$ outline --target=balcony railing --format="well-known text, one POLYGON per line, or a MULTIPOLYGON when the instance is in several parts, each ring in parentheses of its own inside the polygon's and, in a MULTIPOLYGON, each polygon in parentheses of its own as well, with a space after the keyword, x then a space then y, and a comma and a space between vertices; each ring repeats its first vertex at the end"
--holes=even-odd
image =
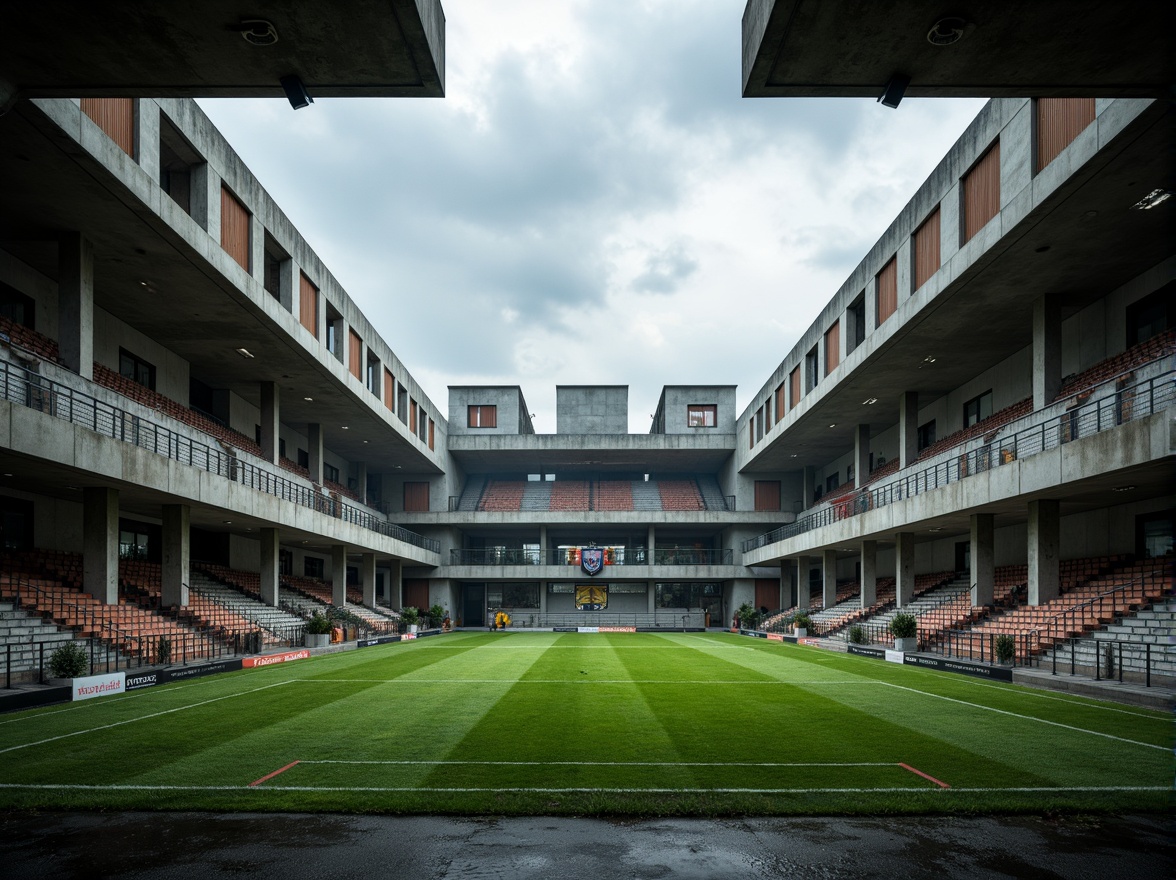
POLYGON ((207 444, 9 362, 0 361, 0 398, 28 407, 103 435, 236 482, 272 496, 431 551, 440 553, 440 542, 408 531, 381 518, 375 514, 244 461, 233 452, 207 444))
POLYGON ((792 523, 744 542, 743 551, 748 552, 860 514, 870 510, 926 493, 969 477, 1135 420, 1150 416, 1176 403, 1176 387, 1172 371, 1117 391, 1113 394, 1049 417, 1000 439, 966 450, 975 440, 965 441, 931 466, 900 476, 877 488, 868 488, 792 523))
MULTIPOLYGON (((450 554, 450 565, 477 565, 506 566, 527 565, 580 566, 580 548, 558 548, 544 552, 537 548, 490 548, 486 549, 451 549, 450 554)), ((652 564, 670 566, 701 565, 733 565, 733 549, 657 549, 652 553, 652 564)), ((605 547, 604 566, 644 566, 651 563, 651 555, 646 548, 605 547)))

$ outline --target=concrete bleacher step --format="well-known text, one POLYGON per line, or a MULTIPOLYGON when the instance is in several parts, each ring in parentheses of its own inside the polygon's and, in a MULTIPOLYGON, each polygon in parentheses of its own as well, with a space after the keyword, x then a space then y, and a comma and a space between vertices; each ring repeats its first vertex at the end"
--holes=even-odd
POLYGON ((458 505, 458 511, 471 512, 476 511, 486 484, 486 477, 482 475, 473 475, 467 480, 458 505))
POLYGON ((631 482, 631 494, 634 511, 662 511, 662 504, 661 497, 655 482, 635 480, 631 482))
POLYGON ((727 510, 727 502, 723 495, 716 478, 712 475, 702 475, 697 478, 697 483, 707 510, 727 510))
POLYGON ((535 511, 544 512, 550 510, 552 483, 548 481, 528 481, 525 485, 520 509, 524 511, 535 511))

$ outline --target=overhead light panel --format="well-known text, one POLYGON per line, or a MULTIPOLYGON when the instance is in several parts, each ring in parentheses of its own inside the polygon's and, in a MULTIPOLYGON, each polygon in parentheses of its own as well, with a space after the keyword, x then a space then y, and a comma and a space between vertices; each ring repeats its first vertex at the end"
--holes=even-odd
POLYGON ((910 82, 910 77, 896 72, 891 77, 877 101, 885 106, 893 109, 898 107, 910 82))
POLYGON ((1132 206, 1132 209, 1145 210, 1149 210, 1168 200, 1172 195, 1171 191, 1159 188, 1153 190, 1132 206))
POLYGON ((296 110, 309 106, 314 100, 310 95, 301 79, 296 75, 289 75, 280 78, 281 85, 292 108, 296 110))
POLYGON ((241 355, 244 359, 254 359, 255 356, 247 349, 242 347, 236 349, 237 353, 241 355))

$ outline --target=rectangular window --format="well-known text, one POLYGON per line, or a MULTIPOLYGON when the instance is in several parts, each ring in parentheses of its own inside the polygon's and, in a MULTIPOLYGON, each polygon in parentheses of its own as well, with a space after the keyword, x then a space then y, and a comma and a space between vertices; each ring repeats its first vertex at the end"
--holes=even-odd
POLYGON ((759 511, 779 511, 781 507, 780 481, 762 481, 756 480, 754 486, 754 510, 759 511))
POLYGON ((305 274, 300 272, 299 311, 300 323, 317 339, 318 337, 318 289, 305 274))
POLYGON ((385 368, 384 371, 384 386, 383 393, 385 406, 390 410, 394 410, 395 388, 395 381, 391 372, 385 368))
POLYGON ((86 115, 131 158, 135 158, 135 107, 133 98, 82 98, 81 103, 81 110, 86 115))
POLYGON ((349 346, 348 353, 348 369, 356 379, 360 379, 361 375, 363 352, 363 343, 361 337, 356 333, 354 329, 349 328, 348 333, 349 346))
POLYGON ((807 393, 815 388, 819 381, 819 372, 818 368, 819 358, 817 347, 815 347, 806 355, 805 370, 805 392, 807 393))
POLYGON ((755 417, 756 431, 756 441, 762 440, 764 432, 764 410, 762 405, 758 410, 755 417))
POLYGON ((203 161, 199 154, 165 115, 160 113, 159 148, 159 168, 161 189, 186 213, 191 214, 191 187, 192 169, 203 161))
POLYGON ((687 427, 695 427, 712 428, 717 426, 717 405, 692 404, 688 405, 687 418, 687 427))
POLYGON ((1039 172, 1054 160, 1095 118, 1095 98, 1040 98, 1035 100, 1036 150, 1036 168, 1039 172))
POLYGON ((341 315, 327 302, 326 307, 326 348, 334 357, 342 363, 346 354, 344 348, 345 341, 343 336, 344 322, 341 315))
POLYGON ((940 266, 940 211, 938 205, 934 210, 916 231, 913 237, 914 290, 918 290, 933 276, 940 266))
POLYGON ((991 416, 993 411, 992 404, 992 392, 990 390, 964 403, 963 411, 963 427, 967 428, 991 416))
POLYGON ((866 328, 865 323, 865 299, 863 294, 849 306, 846 313, 847 326, 846 330, 847 344, 847 354, 853 352, 864 340, 866 328))
POLYGON ((119 353, 119 371, 122 376, 132 380, 139 384, 152 390, 156 389, 156 370, 155 366, 124 349, 120 348, 119 353))
POLYGON ((936 440, 936 427, 935 420, 932 420, 918 427, 917 446, 919 453, 934 444, 936 440))
POLYGON ((323 467, 324 480, 338 484, 339 482, 340 473, 338 467, 332 465, 324 462, 323 467))
POLYGON ((826 493, 836 490, 840 485, 838 472, 835 472, 826 478, 825 487, 826 493))
POLYGON ((471 428, 496 428, 496 405, 469 405, 467 412, 467 426, 471 428))
POLYGON ((799 403, 801 396, 801 369, 799 365, 791 371, 789 378, 790 392, 790 398, 789 409, 793 408, 799 403))
POLYGON ((263 249, 264 256, 263 277, 263 287, 275 300, 282 301, 282 265, 290 258, 267 230, 264 234, 263 249))
POLYGON ((837 366, 840 362, 840 321, 835 321, 831 327, 827 330, 824 336, 825 356, 825 376, 829 375, 837 366))
POLYGON ((396 411, 402 423, 407 424, 408 416, 408 398, 407 389, 402 384, 398 384, 397 400, 396 411))
POLYGON ((312 579, 322 580, 324 575, 324 559, 307 556, 304 559, 304 576, 312 579))
POLYGON ((429 482, 405 482, 403 486, 404 510, 408 512, 427 512, 429 508, 429 482))
POLYGON ((877 275, 877 303, 876 318, 877 326, 881 326, 897 309, 897 267, 896 258, 892 257, 889 261, 877 275))
POLYGON ((224 251, 248 273, 251 267, 250 257, 251 225, 250 214, 242 203, 222 184, 221 199, 220 240, 224 251))
POLYGON ((777 388, 775 392, 775 410, 777 423, 782 419, 786 411, 785 398, 785 384, 781 383, 777 388))
POLYGON ((299 448, 297 451, 297 463, 299 467, 309 469, 309 455, 307 450, 299 448))
POLYGON ((431 417, 428 422, 428 446, 430 450, 435 450, 435 422, 431 417))
POLYGON ((749 449, 753 449, 755 444, 755 435, 754 416, 749 421, 748 427, 749 429, 749 449))
POLYGON ((1176 325, 1176 282, 1169 282, 1159 289, 1127 307, 1126 316, 1126 325, 1127 333, 1126 344, 1129 348, 1154 338, 1176 325))
POLYGON ((418 430, 417 435, 422 442, 426 441, 427 437, 427 424, 428 418, 427 413, 421 406, 418 410, 418 430))
POLYGON ((1000 143, 998 139, 964 177, 962 183, 962 192, 964 227, 964 242, 970 241, 1000 210, 1000 143))
POLYGON ((15 324, 26 327, 31 330, 36 330, 35 313, 35 301, 12 286, 0 281, 0 315, 15 324))
POLYGON ((369 351, 367 358, 366 365, 366 376, 365 383, 367 387, 377 398, 381 396, 382 390, 381 385, 382 373, 380 360, 369 351))

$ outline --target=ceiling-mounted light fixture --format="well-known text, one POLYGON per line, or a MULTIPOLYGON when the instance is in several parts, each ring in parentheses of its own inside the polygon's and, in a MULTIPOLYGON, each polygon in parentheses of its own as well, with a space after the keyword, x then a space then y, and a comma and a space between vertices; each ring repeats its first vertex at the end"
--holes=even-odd
POLYGON ((313 100, 299 76, 295 75, 289 75, 280 78, 280 83, 292 108, 296 110, 310 105, 313 100))
POLYGON ((877 101, 885 106, 893 109, 898 107, 911 80, 909 76, 899 73, 895 73, 891 77, 877 101))
POLYGON ((275 44, 279 38, 275 27, 271 22, 261 19, 242 19, 237 27, 246 42, 256 46, 269 46, 275 44))
POLYGON ((954 44, 964 38, 968 29, 968 23, 965 19, 957 17, 945 17, 935 22, 926 35, 927 41, 933 45, 940 46, 946 46, 954 44))
POLYGON ((244 358, 248 359, 252 359, 255 357, 247 348, 242 347, 236 349, 236 352, 244 358))
POLYGON ((1169 190, 1158 188, 1153 190, 1132 206, 1132 209, 1145 210, 1149 210, 1157 206, 1170 198, 1173 193, 1169 190))

